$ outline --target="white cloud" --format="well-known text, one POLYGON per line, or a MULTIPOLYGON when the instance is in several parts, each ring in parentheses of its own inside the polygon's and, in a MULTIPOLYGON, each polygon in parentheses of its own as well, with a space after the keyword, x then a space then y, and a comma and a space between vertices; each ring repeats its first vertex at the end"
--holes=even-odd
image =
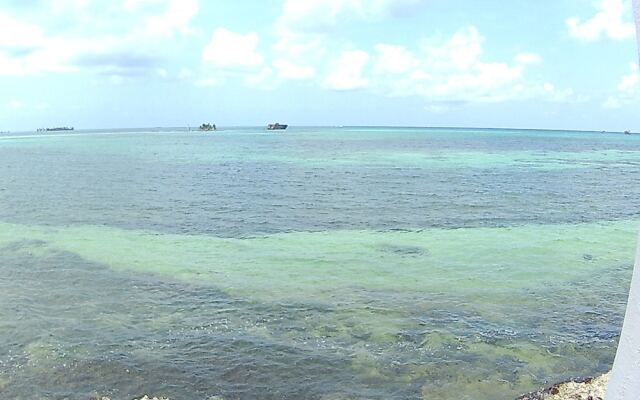
POLYGON ((427 2, 423 0, 307 0, 303 1, 297 0, 285 0, 283 4, 283 12, 278 22, 281 25, 287 25, 290 29, 310 32, 327 31, 341 22, 357 19, 377 20, 395 16, 406 15, 427 2))
POLYGON ((50 8, 52 13, 57 14, 64 13, 71 9, 82 9, 86 8, 89 4, 89 0, 50 0, 50 8))
POLYGON ((571 17, 566 20, 566 24, 569 30, 569 34, 574 38, 585 41, 594 41, 604 37, 614 40, 621 40, 634 37, 635 33, 634 23, 630 21, 631 7, 622 0, 600 0, 596 5, 597 13, 591 18, 584 21, 577 17, 571 17))
POLYGON ((6 108, 7 108, 15 112, 20 111, 31 111, 35 110, 38 111, 42 111, 47 109, 51 106, 48 103, 44 102, 31 103, 27 102, 17 99, 10 99, 6 104, 6 108))
POLYGON ((200 84, 218 84, 229 78, 238 78, 247 85, 272 88, 288 80, 305 80, 311 84, 334 90, 366 89, 381 95, 422 97, 429 102, 431 111, 439 111, 470 102, 496 102, 536 98, 549 101, 576 101, 577 96, 569 89, 544 88, 543 83, 527 82, 525 75, 527 68, 542 61, 539 55, 529 52, 514 54, 508 61, 492 60, 484 55, 485 39, 475 26, 464 27, 446 37, 417 38, 413 46, 381 42, 368 49, 353 50, 355 46, 338 26, 347 22, 393 17, 405 9, 421 5, 424 1, 404 0, 310 0, 306 1, 284 0, 282 14, 274 24, 273 58, 265 60, 258 50, 258 37, 256 33, 238 34, 219 27, 203 54, 203 61, 215 67, 216 75, 200 81, 200 84))
MULTIPOLYGON (((326 64, 325 60, 335 58, 335 54, 350 50, 355 47, 349 38, 341 35, 340 28, 364 21, 375 21, 408 15, 427 3, 428 0, 284 0, 281 14, 274 24, 274 32, 277 38, 273 46, 278 58, 294 65, 314 66, 317 72, 320 65, 326 64)), ((299 74, 290 74, 293 78, 299 74)))
POLYGON ((24 103, 22 101, 14 99, 11 99, 7 104, 9 108, 13 110, 17 110, 22 108, 24 107, 24 103))
POLYGON ((426 109, 431 112, 444 112, 452 108, 466 103, 489 102, 499 102, 513 100, 537 99, 553 102, 570 102, 583 101, 582 97, 578 96, 570 89, 558 89, 550 83, 542 83, 528 82, 525 76, 526 68, 542 61, 540 56, 533 53, 521 53, 514 55, 512 63, 487 60, 483 57, 484 39, 476 27, 471 26, 460 29, 449 37, 425 38, 417 49, 413 50, 403 46, 384 44, 376 44, 377 55, 375 65, 367 78, 373 91, 379 94, 398 96, 419 96, 430 102, 426 109))
POLYGON ((624 75, 621 80, 617 88, 620 92, 630 93, 634 92, 640 88, 640 74, 638 66, 636 63, 630 63, 630 71, 628 75, 624 75))
POLYGON ((413 14, 418 9, 429 2, 426 0, 375 0, 368 6, 371 11, 371 15, 377 18, 384 18, 392 16, 396 17, 409 16, 413 14))
POLYGON ((178 74, 178 79, 184 80, 192 78, 194 74, 192 70, 190 68, 184 67, 182 68, 181 68, 178 74))
POLYGON ((634 104, 640 105, 640 71, 636 63, 631 63, 629 73, 623 76, 617 86, 616 91, 607 98, 603 104, 603 107, 611 109, 620 108, 627 105, 634 104))
POLYGON ((199 80, 196 83, 197 86, 204 87, 216 86, 222 83, 223 81, 219 79, 213 78, 207 78, 199 80))
POLYGON ((344 51, 338 59, 334 61, 332 70, 326 78, 324 82, 326 87, 335 90, 350 90, 363 88, 367 86, 369 82, 363 75, 363 71, 370 58, 368 53, 360 50, 344 51))
POLYGON ((40 71, 62 71, 66 69, 64 66, 66 59, 77 43, 69 43, 65 45, 61 40, 47 37, 39 26, 26 21, 22 21, 11 16, 0 12, 0 75, 25 75, 40 71))
POLYGON ((460 70, 467 70, 479 61, 482 51, 482 44, 484 40, 474 25, 458 30, 446 43, 433 45, 427 43, 424 47, 428 57, 432 59, 433 63, 438 62, 460 70))
POLYGON ((538 54, 532 53, 521 53, 516 55, 514 59, 518 64, 525 65, 533 65, 538 64, 542 61, 540 56, 538 54))
POLYGON ((403 46, 384 44, 378 44, 374 47, 377 53, 376 58, 376 70, 382 73, 401 74, 405 73, 416 67, 420 63, 416 56, 403 46))
POLYGON ((12 58, 5 55, 0 52, 0 76, 9 75, 22 75, 25 69, 20 59, 12 58))
POLYGON ((312 78, 315 74, 315 70, 313 67, 298 65, 285 59, 275 59, 272 64, 278 71, 278 73, 281 78, 293 80, 302 80, 312 78))
POLYGON ((433 104, 429 104, 424 107, 425 110, 431 113, 436 114, 442 114, 447 112, 450 110, 450 106, 448 104, 444 103, 437 103, 433 104))
POLYGON ((623 104, 622 103, 619 98, 613 96, 609 96, 604 102, 602 106, 607 109, 616 109, 621 108, 623 104))
MULTIPOLYGON (((371 80, 376 92, 397 96, 420 96, 439 103, 446 102, 453 104, 468 102, 490 102, 506 100, 520 94, 510 87, 516 85, 522 78, 523 66, 494 62, 486 62, 481 58, 484 39, 475 27, 471 26, 461 29, 445 39, 439 38, 425 39, 417 51, 412 51, 404 47, 385 44, 376 45, 378 56, 371 80)), ((431 110, 443 110, 443 105, 435 106, 429 105, 431 110)))
POLYGON ((351 0, 307 0, 303 1, 295 0, 285 0, 283 4, 283 12, 277 23, 281 26, 286 25, 286 29, 305 31, 320 31, 325 30, 337 23, 339 15, 353 8, 357 1, 351 0))
POLYGON ((287 79, 287 76, 296 77, 300 75, 299 73, 290 74, 286 65, 307 66, 320 66, 328 56, 330 47, 334 47, 340 40, 332 40, 330 32, 337 23, 339 16, 351 0, 284 0, 282 8, 282 13, 274 24, 274 32, 277 39, 272 46, 280 67, 273 65, 280 71, 284 71, 280 75, 280 79, 287 79))
POLYGON ((315 67, 318 76, 323 77, 322 83, 325 87, 342 90, 367 87, 381 94, 397 96, 419 96, 430 98, 445 99, 451 96, 470 100, 474 97, 485 100, 502 98, 505 94, 497 95, 498 90, 520 79, 524 66, 540 60, 531 54, 523 54, 515 65, 484 62, 481 58, 484 39, 476 28, 472 26, 461 29, 445 40, 438 38, 424 39, 418 50, 397 44, 379 43, 373 47, 372 58, 365 51, 352 52, 354 45, 348 37, 341 36, 344 31, 340 28, 349 24, 407 15, 428 2, 421 0, 284 0, 282 14, 275 23, 276 42, 273 47, 280 59, 294 65, 309 65, 315 67))
POLYGON ((13 41, 8 36, 3 39, 5 45, 0 45, 0 75, 28 75, 43 72, 72 72, 78 70, 71 62, 72 57, 83 51, 87 51, 95 46, 96 42, 80 39, 47 38, 43 35, 34 35, 30 38, 23 37, 13 41))
POLYGON ((0 75, 29 75, 41 73, 90 71, 105 75, 138 76, 152 76, 159 68, 163 50, 167 48, 167 41, 177 33, 184 34, 191 31, 189 24, 198 11, 199 0, 129 0, 109 2, 92 2, 85 0, 53 0, 32 9, 27 13, 13 15, 0 11, 0 75))
POLYGON ((466 101, 495 102, 506 100, 512 98, 509 85, 515 83, 521 76, 522 72, 520 68, 501 63, 484 63, 480 62, 470 68, 465 72, 452 74, 444 77, 423 93, 426 95, 438 98, 453 98, 466 101))
POLYGON ((244 35, 230 31, 224 28, 217 28, 213 33, 211 40, 204 50, 202 56, 203 60, 207 63, 217 67, 257 67, 263 64, 263 57, 257 52, 258 36, 255 32, 250 32, 244 35))
MULTIPOLYGON (((553 86, 525 82, 524 72, 528 66, 541 62, 540 55, 525 52, 514 55, 511 63, 483 59, 483 49, 485 40, 475 26, 463 27, 448 37, 424 38, 415 47, 386 43, 377 43, 371 52, 346 48, 348 43, 332 47, 326 32, 295 31, 280 24, 282 19, 276 25, 275 59, 267 63, 257 51, 258 38, 255 33, 239 34, 220 28, 214 32, 211 42, 203 53, 203 59, 218 72, 215 76, 200 81, 201 85, 219 84, 230 77, 240 78, 248 85, 272 88, 287 80, 305 80, 331 90, 367 89, 379 94, 393 96, 419 96, 429 101, 431 112, 441 112, 454 106, 470 102, 496 102, 537 98, 549 101, 575 101, 577 97, 571 89, 557 89, 553 86)), ((312 9, 336 17, 344 7, 355 7, 363 2, 359 0, 313 0, 309 2, 287 2, 286 18, 304 18, 312 9)))
POLYGON ((529 88, 529 91, 533 94, 539 93, 540 98, 546 101, 554 103, 583 103, 589 100, 587 96, 578 94, 571 88, 557 88, 553 83, 546 82, 540 87, 535 85, 529 88))
POLYGON ((273 75, 273 71, 271 67, 266 66, 255 72, 251 73, 244 76, 244 83, 249 86, 260 87, 264 89, 268 89, 272 87, 272 80, 270 79, 273 75))
POLYGON ((6 14, 0 13, 0 48, 4 47, 15 48, 28 48, 41 46, 45 40, 43 32, 37 25, 15 19, 6 14))
POLYGON ((151 34, 167 36, 171 35, 177 31, 183 33, 190 33, 189 25, 190 21, 196 16, 199 10, 199 0, 170 0, 167 5, 165 12, 159 15, 152 16, 148 18, 146 28, 151 34))
POLYGON ((123 84, 125 82, 125 78, 122 76, 118 74, 112 74, 111 76, 110 74, 109 81, 110 83, 115 86, 119 86, 123 84))

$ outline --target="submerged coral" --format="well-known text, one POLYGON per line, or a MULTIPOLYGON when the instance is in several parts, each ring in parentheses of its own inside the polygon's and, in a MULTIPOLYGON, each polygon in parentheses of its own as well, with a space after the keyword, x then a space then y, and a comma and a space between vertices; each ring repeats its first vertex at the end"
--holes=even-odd
MULTIPOLYGON (((144 395, 143 397, 135 399, 133 400, 170 400, 169 398, 163 397, 149 397, 148 395, 144 395)), ((99 397, 94 397, 89 400, 112 400, 108 397, 102 396, 97 396, 99 397)))
POLYGON ((600 400, 604 399, 606 389, 609 379, 609 373, 597 377, 581 380, 573 380, 555 385, 542 391, 528 394, 520 397, 516 400, 600 400))
MULTIPOLYGON (((169 398, 165 397, 150 397, 147 395, 142 396, 144 397, 133 399, 136 400, 170 400, 169 398)), ((103 396, 97 396, 99 397, 94 397, 89 400, 111 400, 110 398, 103 396)), ((205 399, 208 400, 224 400, 222 397, 218 396, 212 396, 205 399)))

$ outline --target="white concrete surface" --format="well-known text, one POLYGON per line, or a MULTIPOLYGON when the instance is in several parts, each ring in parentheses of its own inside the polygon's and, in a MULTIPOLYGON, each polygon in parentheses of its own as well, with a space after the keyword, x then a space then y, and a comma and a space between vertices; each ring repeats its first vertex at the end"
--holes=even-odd
MULTIPOLYGON (((640 400, 640 238, 639 238, 634 269, 623 327, 610 379, 605 398, 607 400, 640 400)), ((636 27, 636 36, 638 44, 638 58, 640 63, 640 0, 633 0, 634 16, 636 27)))
POLYGON ((605 399, 608 400, 640 400, 640 240, 636 254, 636 259, 622 332, 619 343, 611 376, 605 399))

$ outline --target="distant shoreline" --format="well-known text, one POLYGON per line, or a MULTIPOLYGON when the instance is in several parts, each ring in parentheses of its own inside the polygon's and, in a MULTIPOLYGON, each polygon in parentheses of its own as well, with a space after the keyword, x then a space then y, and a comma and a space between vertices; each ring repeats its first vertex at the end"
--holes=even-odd
MULTIPOLYGON (((321 126, 311 125, 288 125, 295 130, 304 129, 397 129, 406 130, 410 129, 439 130, 439 129, 448 130, 473 131, 473 130, 490 131, 557 132, 575 133, 620 134, 624 134, 625 130, 591 130, 569 129, 536 128, 484 127, 467 127, 445 126, 407 126, 385 125, 325 125, 321 126)), ((198 132, 197 127, 183 126, 170 126, 162 127, 154 126, 152 127, 116 127, 100 128, 96 127, 84 128, 76 128, 68 132, 98 132, 121 131, 142 131, 147 132, 172 130, 181 131, 189 131, 198 132)), ((252 129, 266 130, 265 126, 261 125, 231 125, 227 126, 220 126, 219 130, 229 130, 252 129)), ((31 130, 1 130, 0 134, 44 133, 41 131, 39 133, 35 128, 31 130)), ((59 132, 52 130, 43 132, 59 132)), ((635 131, 637 135, 640 131, 635 131)), ((635 132, 631 130, 632 135, 635 132)))

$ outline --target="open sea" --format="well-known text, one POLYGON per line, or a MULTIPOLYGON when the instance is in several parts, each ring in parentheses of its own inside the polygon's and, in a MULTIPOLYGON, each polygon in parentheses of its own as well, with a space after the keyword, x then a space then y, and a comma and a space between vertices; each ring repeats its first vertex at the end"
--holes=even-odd
POLYGON ((261 128, 234 128, 213 133, 189 132, 184 129, 117 130, 0 134, 0 398, 10 400, 87 399, 97 395, 126 400, 148 394, 179 400, 288 399, 346 400, 350 399, 507 400, 567 378, 594 376, 611 368, 624 313, 640 220, 640 135, 587 132, 430 128, 295 128, 271 133, 261 128))

